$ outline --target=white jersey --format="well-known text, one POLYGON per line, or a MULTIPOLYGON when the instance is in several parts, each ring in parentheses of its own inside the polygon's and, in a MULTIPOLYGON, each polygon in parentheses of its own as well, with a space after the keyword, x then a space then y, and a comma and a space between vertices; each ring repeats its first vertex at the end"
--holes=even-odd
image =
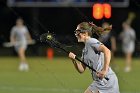
MULTIPOLYGON (((103 53, 98 50, 99 47, 102 43, 96 39, 94 38, 90 38, 85 44, 85 48, 83 49, 82 58, 84 62, 97 71, 101 71, 103 69, 104 63, 104 53, 103 53)), ((98 79, 95 72, 93 71, 91 71, 92 75, 94 80, 97 80, 98 79)), ((110 74, 115 73, 109 68, 108 74, 110 74)))
POLYGON ((26 41, 26 34, 28 31, 27 27, 23 26, 24 27, 19 27, 15 26, 12 28, 11 35, 13 37, 15 37, 16 41, 19 42, 26 43, 27 39, 26 41))
POLYGON ((26 26, 20 27, 14 26, 11 31, 11 37, 14 37, 15 38, 15 42, 19 44, 15 45, 16 50, 20 48, 21 47, 22 47, 26 49, 27 45, 27 39, 26 35, 28 32, 28 30, 26 26))
MULTIPOLYGON (((101 71, 103 69, 104 65, 104 53, 103 53, 98 50, 100 45, 102 45, 102 43, 96 39, 94 38, 90 38, 90 39, 86 41, 85 46, 84 50, 83 48, 82 59, 83 61, 92 68, 96 70, 97 71, 101 71)), ((100 92, 101 93, 119 93, 118 81, 116 76, 115 74, 110 67, 109 67, 106 77, 110 78, 109 79, 108 81, 104 79, 102 79, 102 80, 98 78, 95 72, 91 70, 91 74, 94 80, 94 82, 89 86, 90 90, 95 91, 97 88, 100 92), (113 91, 115 92, 110 92, 113 91), (110 88, 111 87, 113 88, 110 88)))
POLYGON ((127 31, 123 31, 121 35, 122 35, 122 44, 123 50, 125 53, 130 52, 132 53, 134 51, 135 47, 135 43, 136 37, 134 29, 130 28, 132 29, 128 29, 127 31))

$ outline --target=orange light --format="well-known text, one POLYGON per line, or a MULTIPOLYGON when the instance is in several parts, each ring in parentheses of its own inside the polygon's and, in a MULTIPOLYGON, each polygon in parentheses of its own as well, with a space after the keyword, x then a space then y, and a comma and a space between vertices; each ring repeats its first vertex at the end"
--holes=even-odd
POLYGON ((104 11, 103 13, 104 10, 102 4, 97 3, 93 5, 93 13, 92 14, 95 19, 102 19, 104 14, 103 15, 104 11))
POLYGON ((111 16, 111 5, 106 3, 104 5, 103 3, 104 13, 105 18, 110 18, 111 16))
POLYGON ((49 59, 53 59, 54 55, 54 52, 52 48, 47 48, 46 52, 48 60, 49 59))

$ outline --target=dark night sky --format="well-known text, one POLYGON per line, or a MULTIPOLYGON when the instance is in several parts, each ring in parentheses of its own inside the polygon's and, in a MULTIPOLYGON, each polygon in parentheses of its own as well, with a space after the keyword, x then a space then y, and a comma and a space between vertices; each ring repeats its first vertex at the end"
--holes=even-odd
POLYGON ((3 40, 3 41, 7 41, 9 38, 10 31, 11 27, 15 24, 15 20, 17 17, 18 16, 22 16, 26 23, 26 24, 30 31, 33 37, 34 35, 34 33, 43 33, 48 31, 48 30, 60 35, 64 35, 62 34, 69 35, 73 35, 73 31, 74 31, 78 23, 82 22, 83 21, 92 21, 96 24, 100 26, 102 22, 106 21, 110 22, 113 26, 113 27, 117 34, 119 34, 122 28, 121 29, 121 24, 127 17, 128 12, 133 11, 135 12, 137 17, 136 18, 133 22, 132 26, 136 31, 137 35, 137 39, 140 39, 139 37, 140 33, 139 23, 140 21, 140 11, 139 2, 135 1, 136 0, 131 0, 130 5, 128 8, 113 8, 112 11, 112 17, 109 19, 95 20, 92 16, 92 8, 75 8, 71 7, 65 8, 61 7, 63 8, 11 8, 7 7, 3 4, 0 4, 0 12, 1 10, 0 17, 0 21, 1 19, 0 25, 1 29, 0 34, 0 38, 4 39, 3 40))

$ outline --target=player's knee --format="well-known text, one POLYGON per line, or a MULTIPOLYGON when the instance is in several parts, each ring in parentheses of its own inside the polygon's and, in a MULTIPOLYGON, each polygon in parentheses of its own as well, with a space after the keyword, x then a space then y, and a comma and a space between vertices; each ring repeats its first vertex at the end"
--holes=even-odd
POLYGON ((86 89, 84 93, 95 93, 91 91, 92 90, 86 89))
POLYGON ((84 93, 100 93, 98 90, 92 91, 90 89, 86 89, 84 93))

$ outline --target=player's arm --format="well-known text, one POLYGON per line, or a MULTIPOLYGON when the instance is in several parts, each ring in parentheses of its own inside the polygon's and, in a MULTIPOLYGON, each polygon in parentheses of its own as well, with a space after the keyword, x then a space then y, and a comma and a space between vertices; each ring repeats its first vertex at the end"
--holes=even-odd
POLYGON ((14 36, 10 36, 10 42, 15 42, 15 40, 14 36))
POLYGON ((123 38, 124 34, 123 36, 124 32, 122 31, 119 36, 120 41, 122 38, 123 40, 123 38))
POLYGON ((13 27, 10 34, 10 41, 11 43, 15 43, 16 41, 15 35, 15 31, 13 27))
POLYGON ((107 73, 107 71, 108 71, 111 58, 111 52, 107 47, 102 44, 100 45, 98 50, 104 53, 104 65, 102 71, 101 70, 98 74, 97 72, 97 76, 101 78, 101 79, 104 78, 107 73))
POLYGON ((134 31, 130 33, 131 35, 131 39, 135 41, 136 40, 136 36, 135 31, 134 31))
POLYGON ((114 51, 112 52, 116 51, 116 40, 114 36, 112 36, 111 39, 111 49, 114 51))
POLYGON ((29 32, 26 33, 27 41, 28 43, 32 43, 32 41, 33 41, 29 32))
POLYGON ((32 42, 32 38, 29 32, 27 27, 25 25, 26 34, 25 34, 28 41, 28 42, 32 42))
POLYGON ((76 55, 74 53, 70 52, 69 54, 69 58, 71 58, 74 65, 76 69, 79 73, 83 73, 85 71, 86 67, 85 65, 80 62, 76 62, 75 57, 76 55))
POLYGON ((32 40, 31 36, 29 32, 26 33, 27 40, 32 41, 32 40))
POLYGON ((76 69, 79 73, 83 73, 85 71, 86 67, 85 65, 80 62, 76 62, 76 60, 72 60, 73 63, 76 69))

